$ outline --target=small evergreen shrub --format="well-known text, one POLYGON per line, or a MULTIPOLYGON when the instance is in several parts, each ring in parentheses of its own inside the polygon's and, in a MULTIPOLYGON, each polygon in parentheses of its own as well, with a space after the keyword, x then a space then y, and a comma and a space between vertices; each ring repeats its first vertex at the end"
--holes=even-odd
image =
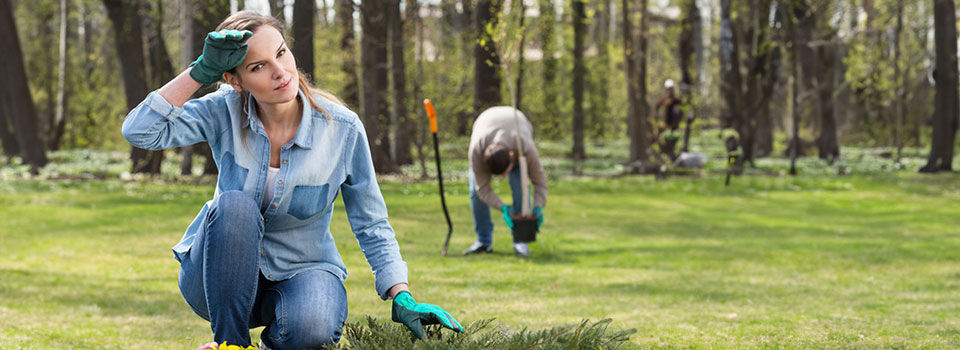
POLYGON ((630 329, 614 332, 607 332, 612 319, 606 319, 595 322, 585 320, 577 324, 563 325, 541 330, 530 330, 526 328, 511 330, 493 324, 493 319, 477 321, 465 326, 463 333, 457 333, 434 326, 426 326, 424 339, 418 340, 403 325, 390 322, 381 322, 371 317, 367 317, 366 322, 347 323, 344 328, 341 342, 330 349, 524 349, 619 349, 636 330, 630 329))

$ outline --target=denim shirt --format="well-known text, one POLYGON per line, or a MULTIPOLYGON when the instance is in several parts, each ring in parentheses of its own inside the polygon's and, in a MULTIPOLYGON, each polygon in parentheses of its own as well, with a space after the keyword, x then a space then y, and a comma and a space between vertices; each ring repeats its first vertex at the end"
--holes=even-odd
MULTIPOLYGON (((348 275, 330 231, 334 200, 341 192, 351 228, 375 276, 377 294, 386 299, 386 291, 395 284, 407 282, 407 267, 400 254, 394 231, 387 221, 386 207, 376 179, 364 127, 355 113, 320 96, 314 96, 316 102, 329 113, 329 118, 304 101, 301 121, 294 139, 282 146, 280 170, 276 180, 274 197, 262 214, 264 231, 258 267, 265 277, 275 281, 287 279, 303 271, 317 269, 329 271, 343 281, 348 275)), ((256 114, 253 97, 248 99, 249 116, 243 120, 239 93, 227 84, 215 92, 186 102, 182 108, 172 105, 155 91, 127 115, 122 126, 123 135, 133 146, 153 150, 184 146, 207 141, 219 171, 214 197, 204 205, 173 250, 176 260, 182 261, 206 225, 207 217, 220 193, 231 190, 240 190, 248 194, 258 203, 262 203, 271 153, 270 142, 262 123, 256 114)))

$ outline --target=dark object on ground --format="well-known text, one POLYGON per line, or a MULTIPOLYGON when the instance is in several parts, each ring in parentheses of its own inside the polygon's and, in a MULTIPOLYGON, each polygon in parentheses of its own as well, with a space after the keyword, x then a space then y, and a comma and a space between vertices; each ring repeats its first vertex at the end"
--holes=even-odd
POLYGON ((519 243, 527 243, 536 241, 536 234, 538 231, 537 223, 538 219, 536 217, 516 215, 513 219, 514 226, 512 232, 514 242, 519 243))
POLYGON ((442 170, 438 143, 436 114, 432 104, 428 98, 423 101, 430 121, 430 125, 434 146, 438 177, 439 190, 442 206, 448 227, 448 230, 445 241, 442 248, 441 255, 445 257, 452 233, 452 225, 446 205, 443 185, 442 170))

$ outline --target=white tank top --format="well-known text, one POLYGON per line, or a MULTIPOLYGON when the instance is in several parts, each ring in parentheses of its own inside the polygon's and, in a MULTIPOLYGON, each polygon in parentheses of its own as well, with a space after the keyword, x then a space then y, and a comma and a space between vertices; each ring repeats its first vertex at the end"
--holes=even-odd
POLYGON ((266 186, 264 195, 263 200, 261 204, 261 210, 262 212, 266 210, 269 204, 274 198, 275 190, 276 179, 279 172, 280 168, 269 167, 268 170, 266 186))

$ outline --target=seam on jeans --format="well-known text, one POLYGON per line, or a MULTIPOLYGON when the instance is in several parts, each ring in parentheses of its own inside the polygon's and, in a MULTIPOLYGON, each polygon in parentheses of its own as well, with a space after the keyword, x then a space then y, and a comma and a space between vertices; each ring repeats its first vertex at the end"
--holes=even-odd
POLYGON ((287 327, 287 323, 286 306, 284 302, 284 298, 283 294, 279 289, 275 288, 271 288, 266 292, 275 292, 278 296, 278 303, 280 306, 280 312, 275 315, 275 321, 279 329, 277 338, 270 336, 271 340, 275 342, 280 343, 286 342, 289 334, 287 327))

